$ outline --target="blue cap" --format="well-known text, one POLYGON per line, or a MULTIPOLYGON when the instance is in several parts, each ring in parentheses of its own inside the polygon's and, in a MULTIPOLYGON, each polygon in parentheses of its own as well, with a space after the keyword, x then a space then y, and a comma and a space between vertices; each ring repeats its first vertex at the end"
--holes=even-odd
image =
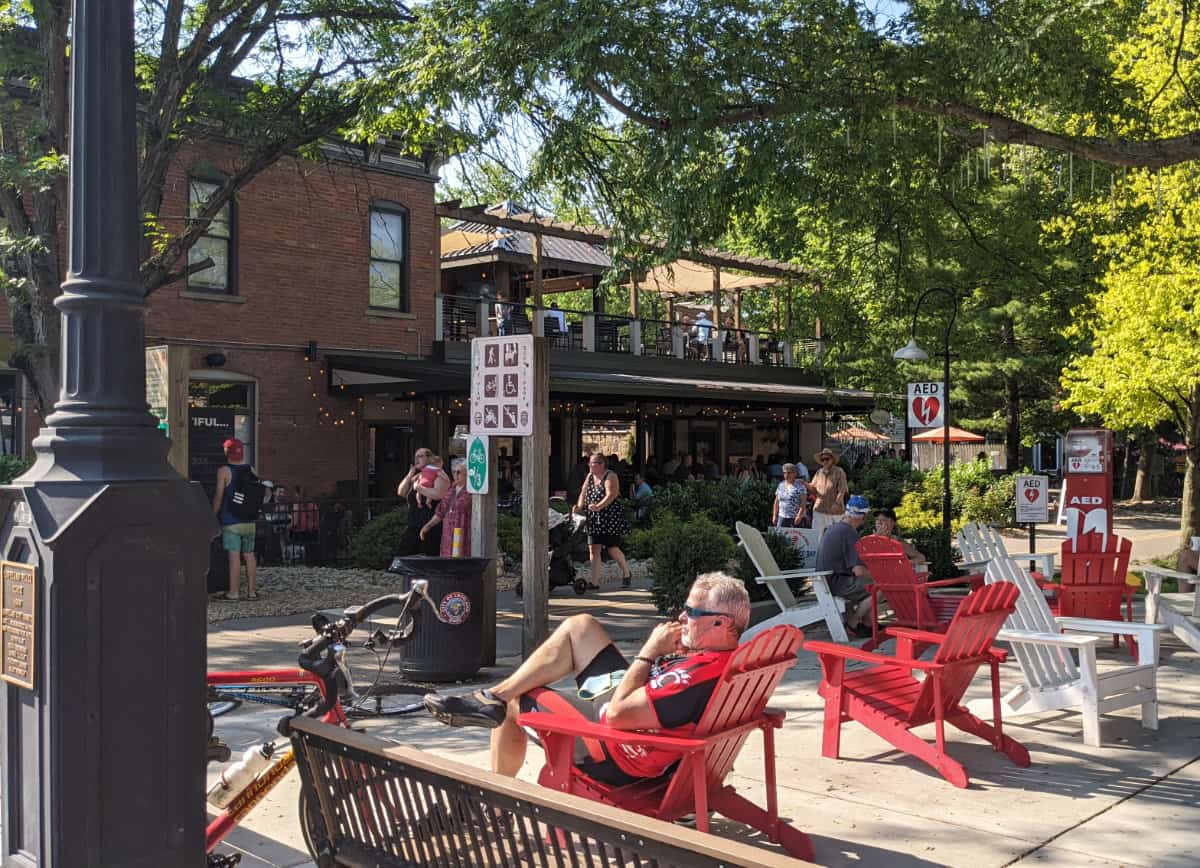
POLYGON ((858 517, 866 516, 869 510, 870 506, 868 499, 862 495, 853 495, 847 500, 846 514, 858 517))

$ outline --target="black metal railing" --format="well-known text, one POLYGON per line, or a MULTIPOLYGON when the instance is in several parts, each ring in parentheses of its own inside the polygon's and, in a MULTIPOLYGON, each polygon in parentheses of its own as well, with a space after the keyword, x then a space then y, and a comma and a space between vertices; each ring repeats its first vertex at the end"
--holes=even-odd
POLYGON ((260 563, 267 565, 300 565, 319 566, 345 564, 350 560, 350 543, 355 532, 373 518, 396 509, 403 502, 395 497, 384 498, 305 498, 263 505, 256 527, 256 550, 260 563))

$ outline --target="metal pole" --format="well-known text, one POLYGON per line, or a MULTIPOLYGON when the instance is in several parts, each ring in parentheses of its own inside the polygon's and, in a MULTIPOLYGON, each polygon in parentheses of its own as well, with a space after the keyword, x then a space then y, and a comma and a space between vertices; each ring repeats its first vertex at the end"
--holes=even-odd
POLYGON ((945 334, 944 357, 944 416, 943 471, 944 475, 943 510, 942 522, 947 554, 951 551, 951 513, 952 505, 951 494, 950 471, 951 450, 950 445, 950 347, 949 342, 950 332, 948 327, 945 334))
POLYGON ((144 290, 139 280, 141 227, 137 206, 133 4, 127 0, 75 0, 72 23, 69 248, 66 279, 55 304, 61 315, 61 389, 54 409, 33 444, 36 464, 12 486, 0 489, 4 552, 35 570, 36 616, 29 641, 36 678, 32 690, 0 690, 0 802, 4 807, 0 864, 60 868, 72 866, 200 866, 204 864, 205 572, 208 544, 217 527, 199 487, 186 482, 167 464, 168 443, 148 410, 145 395, 144 290), (154 685, 149 691, 121 690, 122 685, 154 685))

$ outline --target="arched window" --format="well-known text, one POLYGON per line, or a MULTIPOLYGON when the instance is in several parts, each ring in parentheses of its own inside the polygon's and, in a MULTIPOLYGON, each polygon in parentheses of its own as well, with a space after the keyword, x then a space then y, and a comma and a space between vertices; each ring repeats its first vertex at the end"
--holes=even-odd
POLYGON ((409 308, 407 244, 408 214, 403 207, 386 203, 377 203, 371 207, 370 224, 369 307, 374 308, 407 312, 409 308))
MULTIPOLYGON (((206 268, 190 273, 187 278, 188 290, 233 294, 234 212, 232 198, 217 213, 189 250, 188 255, 189 267, 208 259, 213 263, 206 268)), ((223 182, 209 177, 190 177, 188 183, 188 212, 190 220, 198 218, 212 195, 218 190, 223 182)))

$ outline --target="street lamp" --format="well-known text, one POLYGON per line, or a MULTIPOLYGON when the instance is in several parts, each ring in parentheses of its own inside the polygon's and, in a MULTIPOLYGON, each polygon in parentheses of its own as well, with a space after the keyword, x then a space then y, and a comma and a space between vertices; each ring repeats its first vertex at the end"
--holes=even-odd
POLYGON ((958 311, 958 296, 946 288, 935 287, 925 291, 919 298, 914 309, 910 341, 907 345, 894 353, 894 359, 905 361, 924 361, 929 359, 929 354, 918 345, 915 337, 919 313, 924 302, 931 294, 939 293, 950 299, 951 311, 943 336, 943 352, 935 354, 942 357, 944 361, 943 415, 943 472, 944 480, 942 515, 943 530, 948 554, 951 549, 951 520, 950 447, 950 337, 958 311))

